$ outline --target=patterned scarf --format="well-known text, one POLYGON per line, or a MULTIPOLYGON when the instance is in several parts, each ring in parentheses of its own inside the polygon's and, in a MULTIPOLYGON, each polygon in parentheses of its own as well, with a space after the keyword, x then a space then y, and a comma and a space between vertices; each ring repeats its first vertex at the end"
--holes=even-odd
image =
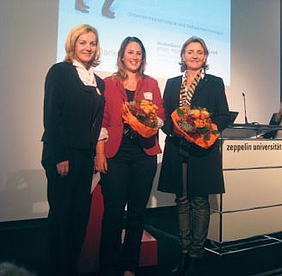
POLYGON ((184 74, 183 73, 181 88, 180 88, 179 107, 188 106, 189 108, 191 104, 191 100, 198 84, 199 82, 203 77, 205 72, 203 68, 198 72, 198 73, 191 84, 189 88, 187 86, 188 71, 186 70, 184 74))

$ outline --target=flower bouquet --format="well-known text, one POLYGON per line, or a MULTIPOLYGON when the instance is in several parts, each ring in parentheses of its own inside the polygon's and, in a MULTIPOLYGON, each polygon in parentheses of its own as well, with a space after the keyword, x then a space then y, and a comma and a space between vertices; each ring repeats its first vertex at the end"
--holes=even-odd
POLYGON ((156 134, 159 128, 158 125, 158 120, 157 113, 158 107, 150 101, 146 100, 138 100, 124 103, 122 107, 122 116, 124 123, 128 124, 131 128, 142 136, 148 138, 156 134))
POLYGON ((192 142, 201 147, 206 149, 213 145, 219 136, 219 132, 216 125, 212 123, 209 112, 204 108, 191 109, 188 107, 179 107, 170 115, 174 124, 174 129, 176 133, 185 138, 188 142, 192 142))

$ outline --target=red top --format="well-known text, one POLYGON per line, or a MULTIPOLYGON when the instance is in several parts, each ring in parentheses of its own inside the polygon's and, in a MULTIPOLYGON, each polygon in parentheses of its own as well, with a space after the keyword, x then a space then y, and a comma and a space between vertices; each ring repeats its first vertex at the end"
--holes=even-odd
MULTIPOLYGON (((102 127, 106 128, 108 132, 109 138, 105 144, 105 152, 106 158, 110 158, 116 155, 120 146, 123 134, 124 125, 121 113, 123 103, 127 101, 127 97, 125 89, 121 81, 117 78, 111 76, 104 79, 105 83, 105 90, 104 94, 105 100, 105 106, 102 127)), ((139 80, 137 84, 134 100, 145 99, 151 101, 158 106, 158 112, 157 110, 158 117, 164 121, 165 117, 162 98, 158 84, 156 80, 146 75, 144 78, 139 80)), ((145 152, 149 155, 155 155, 162 152, 158 140, 158 136, 157 134, 149 138, 145 138, 141 139, 141 144, 145 152), (145 144, 151 145, 148 148, 145 144)))

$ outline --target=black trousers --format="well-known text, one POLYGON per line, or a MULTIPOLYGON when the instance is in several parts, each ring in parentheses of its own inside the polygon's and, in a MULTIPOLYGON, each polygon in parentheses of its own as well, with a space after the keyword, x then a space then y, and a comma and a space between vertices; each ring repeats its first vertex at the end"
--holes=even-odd
POLYGON ((91 200, 91 196, 90 192, 93 172, 93 152, 89 151, 80 150, 69 148, 69 174, 65 177, 61 177, 57 172, 56 165, 52 160, 52 154, 49 150, 47 145, 44 144, 42 160, 42 164, 45 170, 48 182, 47 191, 49 205, 47 247, 48 274, 53 276, 60 275, 77 275, 77 263, 83 243, 88 220, 91 200))
POLYGON ((104 201, 104 212, 102 226, 101 248, 100 255, 100 267, 102 272, 109 271, 125 271, 127 270, 135 272, 138 268, 139 262, 140 248, 143 230, 146 207, 151 191, 153 180, 156 172, 157 162, 156 156, 149 156, 144 153, 142 149, 137 146, 123 144, 118 153, 114 158, 108 159, 108 172, 102 176, 102 190, 104 201), (126 203, 127 205, 127 212, 125 229, 126 231, 123 246, 121 244, 121 232, 122 232, 126 203))

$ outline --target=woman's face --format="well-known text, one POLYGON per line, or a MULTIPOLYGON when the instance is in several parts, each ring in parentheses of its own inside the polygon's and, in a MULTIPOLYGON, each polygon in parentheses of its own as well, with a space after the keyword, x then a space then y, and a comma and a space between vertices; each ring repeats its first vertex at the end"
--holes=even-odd
POLYGON ((85 68, 89 68, 92 64, 96 54, 97 45, 96 36, 93 32, 89 32, 79 36, 75 44, 75 55, 77 60, 82 63, 85 67, 85 68))
POLYGON ((142 62, 142 51, 140 46, 139 43, 135 42, 129 42, 125 49, 123 58, 123 62, 125 67, 125 70, 131 72, 135 73, 138 72, 142 62))
POLYGON ((206 62, 207 56, 204 51, 204 49, 200 43, 196 42, 190 42, 186 47, 184 52, 182 56, 182 58, 186 65, 188 70, 197 70, 201 69, 204 63, 206 62))

